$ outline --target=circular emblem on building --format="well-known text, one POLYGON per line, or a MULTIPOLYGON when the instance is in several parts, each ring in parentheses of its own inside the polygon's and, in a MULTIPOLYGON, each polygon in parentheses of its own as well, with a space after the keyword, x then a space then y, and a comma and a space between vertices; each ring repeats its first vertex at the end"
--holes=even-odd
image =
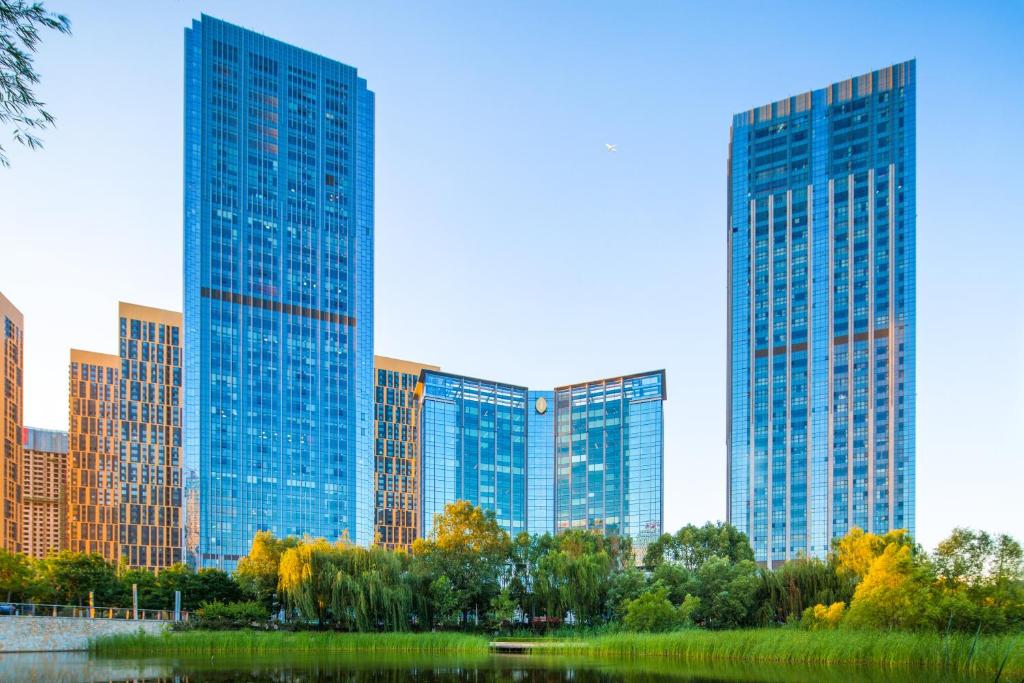
POLYGON ((543 414, 546 412, 548 405, 546 399, 543 397, 538 397, 535 402, 535 409, 538 414, 543 414))

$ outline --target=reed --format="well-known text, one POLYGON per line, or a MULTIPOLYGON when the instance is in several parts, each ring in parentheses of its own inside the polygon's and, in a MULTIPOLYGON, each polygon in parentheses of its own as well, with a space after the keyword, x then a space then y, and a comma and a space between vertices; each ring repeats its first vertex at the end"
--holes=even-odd
MULTIPOLYGON (((856 630, 808 631, 786 628, 726 631, 686 630, 669 633, 619 633, 549 638, 539 655, 575 655, 621 659, 660 659, 699 663, 722 662, 874 667, 883 669, 944 671, 962 674, 998 674, 1003 681, 1019 681, 1024 674, 1024 640, 1015 635, 999 636, 950 633, 920 633, 856 630)), ((89 644, 92 653, 107 656, 252 654, 365 653, 487 654, 489 637, 458 633, 362 633, 227 631, 185 631, 153 636, 141 634, 100 638, 89 644)))
POLYGON ((351 633, 317 632, 209 631, 197 631, 169 632, 155 636, 139 633, 98 638, 90 642, 90 652, 106 656, 252 654, 275 653, 331 653, 354 652, 379 653, 486 653, 488 649, 488 638, 458 633, 351 633))
POLYGON ((709 631, 693 629, 662 634, 622 633, 595 637, 563 640, 553 644, 547 651, 628 658, 649 657, 666 657, 695 662, 723 661, 823 665, 865 665, 894 669, 925 669, 963 673, 1002 673, 1003 679, 1024 675, 1024 649, 1013 635, 1005 636, 853 630, 813 631, 781 628, 728 631, 709 631))

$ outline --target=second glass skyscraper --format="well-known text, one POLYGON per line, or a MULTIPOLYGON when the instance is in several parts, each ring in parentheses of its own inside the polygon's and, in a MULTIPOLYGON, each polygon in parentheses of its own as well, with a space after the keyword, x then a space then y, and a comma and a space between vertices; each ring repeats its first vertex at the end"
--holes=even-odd
POLYGON ((230 568, 248 551, 256 530, 269 530, 279 536, 307 534, 368 544, 373 538, 373 259, 374 97, 357 69, 206 16, 186 30, 185 182, 186 472, 186 553, 192 564, 230 568))
POLYGON ((915 529, 915 117, 916 67, 909 61, 734 115, 729 167, 729 265, 728 520, 749 536, 757 560, 771 565, 801 555, 824 557, 832 541, 856 526, 878 534, 897 528, 915 529))

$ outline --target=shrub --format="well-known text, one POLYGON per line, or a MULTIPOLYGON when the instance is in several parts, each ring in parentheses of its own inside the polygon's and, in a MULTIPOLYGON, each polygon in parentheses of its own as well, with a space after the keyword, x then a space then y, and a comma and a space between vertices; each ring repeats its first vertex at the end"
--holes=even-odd
POLYGON ((626 602, 624 625, 629 629, 635 631, 669 631, 689 623, 691 614, 699 604, 698 599, 688 595, 682 606, 676 608, 668 599, 666 589, 659 589, 646 592, 635 599, 626 602))
POLYGON ((245 628, 255 626, 266 626, 269 616, 267 609, 258 601, 249 601, 230 603, 224 603, 219 601, 203 602, 197 613, 199 627, 218 629, 230 629, 245 628))
POLYGON ((846 606, 844 602, 835 602, 828 606, 820 603, 803 611, 800 621, 801 627, 810 630, 824 630, 837 628, 845 614, 846 606))

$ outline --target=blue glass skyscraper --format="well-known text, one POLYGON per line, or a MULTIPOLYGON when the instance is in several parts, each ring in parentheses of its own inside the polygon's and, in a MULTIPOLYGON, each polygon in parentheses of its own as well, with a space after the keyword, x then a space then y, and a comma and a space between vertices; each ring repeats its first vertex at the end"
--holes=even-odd
POLYGON ((185 226, 184 237, 186 554, 194 565, 233 568, 258 530, 269 530, 280 536, 307 534, 368 544, 372 540, 374 95, 354 68, 204 15, 185 31, 185 226))
POLYGON ((879 534, 899 527, 915 531, 915 347, 916 65, 909 61, 735 115, 730 142, 728 213, 729 269, 728 520, 749 536, 757 559, 770 565, 801 555, 824 557, 832 541, 856 526, 879 534))

